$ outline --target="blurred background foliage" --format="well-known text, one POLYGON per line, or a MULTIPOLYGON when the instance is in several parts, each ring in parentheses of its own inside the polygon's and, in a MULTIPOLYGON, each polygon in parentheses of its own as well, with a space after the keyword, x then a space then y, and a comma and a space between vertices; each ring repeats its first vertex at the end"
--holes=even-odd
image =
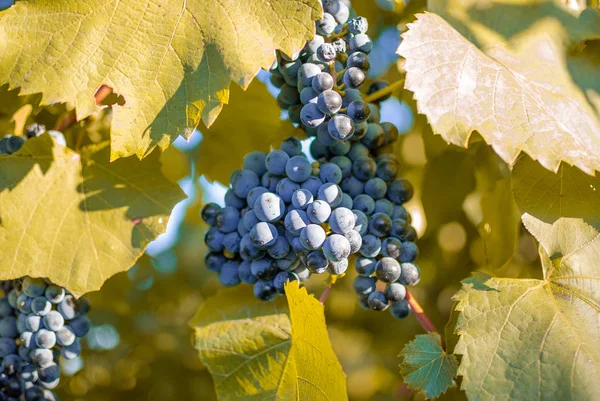
MULTIPOLYGON (((63 362, 64 375, 59 392, 62 399, 87 401, 104 400, 216 400, 212 380, 192 347, 188 322, 204 300, 219 291, 217 277, 204 266, 205 249, 203 239, 206 227, 198 216, 203 203, 210 201, 220 203, 231 171, 241 166, 243 155, 254 150, 267 150, 289 135, 306 136, 287 122, 285 112, 280 112, 273 96, 277 90, 268 84, 268 73, 262 71, 246 93, 233 86, 230 104, 210 130, 202 127, 187 142, 181 138, 161 155, 165 176, 181 185, 189 197, 174 208, 167 232, 150 245, 147 252, 129 272, 116 275, 106 282, 102 290, 88 295, 94 308, 90 314, 94 326, 88 337, 82 358, 63 362)), ((400 173, 415 185, 415 195, 408 207, 419 235, 421 282, 412 291, 442 334, 452 310, 452 296, 460 287, 460 281, 476 270, 503 277, 541 277, 536 244, 520 223, 520 216, 512 197, 509 167, 479 138, 473 137, 468 150, 448 145, 431 131, 424 116, 417 115, 411 92, 400 91, 382 103, 382 120, 394 123, 403 134, 391 150, 400 157, 403 167, 400 173)), ((397 356, 404 345, 423 331, 415 319, 397 320, 388 313, 379 314, 361 309, 352 288, 353 272, 336 283, 325 307, 331 342, 348 377, 349 398, 354 401, 383 401, 424 399, 406 388, 399 373, 397 356)), ((415 1, 407 5, 400 0, 352 0, 357 13, 370 19, 370 36, 376 38, 371 56, 372 76, 392 82, 402 78, 400 69, 402 62, 395 53, 403 31, 416 13, 425 10, 425 1, 415 1)), ((37 122, 50 127, 64 127, 69 146, 74 147, 79 142, 98 142, 108 138, 110 107, 78 124, 68 124, 73 112, 63 105, 40 108, 36 96, 20 97, 12 92, 0 98, 7 101, 0 105, 0 130, 20 133, 27 124, 37 122)), ((323 277, 309 280, 309 290, 318 296, 324 288, 323 277)), ((446 400, 466 399, 455 386, 440 398, 446 400)), ((307 150, 310 139, 303 142, 307 150)))

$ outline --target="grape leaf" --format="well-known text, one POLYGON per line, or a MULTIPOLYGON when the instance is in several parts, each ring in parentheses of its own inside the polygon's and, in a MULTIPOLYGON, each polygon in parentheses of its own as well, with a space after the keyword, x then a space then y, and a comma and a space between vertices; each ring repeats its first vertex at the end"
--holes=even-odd
POLYGON ((142 162, 130 157, 109 164, 108 143, 85 147, 80 154, 54 143, 48 134, 26 141, 22 149, 13 155, 0 157, 0 280, 12 279, 24 276, 45 277, 79 295, 99 289, 108 278, 117 273, 128 269, 143 253, 148 242, 164 231, 172 207, 185 196, 177 185, 169 182, 160 172, 159 153, 155 152, 142 162))
POLYGON ((195 153, 197 171, 199 175, 203 174, 210 180, 217 180, 228 186, 231 172, 241 167, 243 162, 243 158, 248 152, 259 151, 268 152, 271 147, 279 148, 283 139, 293 135, 300 138, 305 136, 302 130, 294 128, 290 121, 280 119, 281 110, 275 99, 261 82, 255 80, 244 93, 241 89, 233 87, 231 91, 231 105, 223 110, 221 117, 209 128, 201 128, 203 138, 195 153))
POLYGON ((286 286, 287 300, 280 298, 274 302, 259 301, 248 291, 238 288, 224 290, 204 303, 190 323, 195 333, 195 346, 199 351, 200 359, 208 368, 214 379, 219 400, 245 401, 250 400, 347 400, 345 376, 329 342, 322 305, 294 282, 286 286))
POLYGON ((516 202, 522 214, 522 219, 525 226, 537 239, 552 259, 568 255, 584 246, 599 236, 600 232, 600 177, 588 176, 577 169, 563 164, 555 174, 546 170, 528 157, 520 157, 512 170, 513 194, 516 202))
POLYGON ((600 277, 600 240, 596 241, 561 260, 551 261, 541 246, 540 253, 544 268, 544 280, 495 278, 479 273, 463 281, 463 287, 455 297, 459 314, 455 330, 460 337, 454 353, 462 356, 458 374, 463 377, 461 386, 469 399, 486 400, 595 400, 600 390, 600 277))
POLYGON ((450 143, 466 147, 472 132, 477 130, 505 161, 512 164, 520 152, 524 151, 550 170, 557 171, 561 160, 578 167, 589 174, 600 169, 600 123, 597 113, 589 103, 580 88, 573 84, 561 55, 565 52, 561 27, 551 25, 519 38, 512 43, 499 43, 484 54, 436 14, 419 14, 417 22, 410 24, 397 53, 406 58, 406 88, 414 92, 419 112, 426 115, 434 130, 450 143))
POLYGON ((401 370, 405 383, 411 388, 424 393, 427 399, 439 397, 442 394, 452 385, 453 380, 456 376, 458 366, 458 362, 455 355, 446 353, 442 347, 440 334, 436 333, 428 333, 430 334, 417 335, 415 339, 406 345, 400 355, 402 359, 401 370))
POLYGON ((115 106, 112 123, 111 159, 133 155, 145 157, 157 146, 165 149, 179 133, 189 137, 201 118, 208 125, 214 122, 224 103, 228 103, 230 80, 246 88, 261 67, 268 69, 274 60, 274 49, 280 49, 287 54, 295 54, 314 33, 314 20, 319 18, 322 9, 319 0, 258 0, 235 2, 170 0, 158 2, 126 0, 116 2, 32 0, 21 2, 0 14, 0 83, 8 83, 13 87, 21 87, 21 94, 43 92, 43 104, 66 102, 74 104, 79 120, 97 110, 93 94, 104 83, 125 99, 124 107, 115 106))

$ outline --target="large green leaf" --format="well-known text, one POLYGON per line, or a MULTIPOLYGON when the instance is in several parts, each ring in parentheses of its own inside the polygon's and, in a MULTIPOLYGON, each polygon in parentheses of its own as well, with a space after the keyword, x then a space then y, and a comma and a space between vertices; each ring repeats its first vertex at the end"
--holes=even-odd
POLYGON ((600 177, 594 177, 586 175, 576 168, 562 164, 557 174, 546 170, 528 157, 521 157, 515 165, 512 173, 513 189, 514 198, 522 214, 522 219, 526 227, 537 239, 551 258, 563 257, 579 249, 598 237, 600 233, 600 177))
MULTIPOLYGON (((472 132, 476 129, 505 161, 512 164, 521 151, 526 152, 548 169, 556 171, 561 161, 577 166, 589 174, 600 169, 600 120, 597 112, 579 87, 572 82, 563 55, 568 49, 565 28, 554 20, 542 21, 536 30, 526 32, 509 42, 501 41, 483 52, 461 35, 439 16, 429 13, 419 15, 416 23, 411 23, 397 52, 406 59, 406 88, 414 92, 419 111, 427 116, 435 132, 451 143, 466 147, 472 132)), ((580 22, 592 23, 596 20, 580 22)))
POLYGON ((464 280, 462 289, 456 296, 458 316, 455 331, 460 337, 454 353, 462 355, 458 374, 463 376, 461 386, 470 400, 597 400, 600 389, 600 273, 600 240, 596 241, 554 264, 540 247, 544 270, 544 280, 495 278, 482 274, 476 274, 471 278, 464 280))
POLYGON ((402 362, 400 368, 406 384, 410 387, 425 394, 426 398, 437 398, 449 388, 457 374, 458 362, 455 355, 447 353, 442 347, 440 335, 437 333, 428 333, 430 334, 419 335, 412 341, 406 345, 401 354, 402 362))
POLYGON ((265 85, 258 81, 254 81, 244 93, 240 88, 233 87, 231 93, 232 104, 224 109, 221 117, 209 128, 201 128, 203 138, 195 154, 197 172, 204 175, 210 180, 217 180, 226 185, 229 185, 229 177, 232 171, 242 166, 243 158, 246 154, 255 151, 269 152, 271 147, 279 148, 283 139, 292 136, 302 137, 305 133, 299 129, 295 129, 289 121, 280 119, 281 110, 274 97, 270 94, 265 85))
POLYGON ((280 298, 275 302, 266 303, 253 297, 250 290, 245 292, 240 288, 224 290, 204 303, 190 323, 195 333, 195 346, 199 351, 200 357, 215 379, 216 390, 220 400, 252 401, 265 400, 321 400, 340 401, 347 400, 345 375, 331 347, 326 329, 323 306, 294 282, 286 286, 287 300, 280 298))
POLYGON ((108 143, 86 147, 78 154, 67 148, 53 143, 49 134, 26 141, 19 153, 0 158, 0 281, 24 276, 45 277, 79 295, 99 289, 107 278, 131 267, 143 252, 148 242, 164 231, 172 208, 184 195, 178 186, 168 181, 162 174, 157 151, 140 163, 135 157, 109 163, 108 143))
POLYGON ((111 159, 132 155, 147 156, 156 145, 165 149, 178 134, 189 136, 201 118, 208 126, 215 120, 224 103, 228 103, 230 80, 246 88, 260 68, 268 68, 274 60, 274 49, 280 49, 289 55, 297 52, 314 33, 314 22, 322 12, 319 0, 259 0, 245 1, 173 0, 154 2, 135 0, 111 1, 80 0, 72 1, 33 0, 20 2, 0 14, 0 83, 8 82, 13 87, 20 87, 23 94, 44 92, 42 103, 69 102, 76 107, 78 119, 97 111, 93 94, 103 83, 124 97, 126 104, 120 108, 115 105, 112 126, 111 159))

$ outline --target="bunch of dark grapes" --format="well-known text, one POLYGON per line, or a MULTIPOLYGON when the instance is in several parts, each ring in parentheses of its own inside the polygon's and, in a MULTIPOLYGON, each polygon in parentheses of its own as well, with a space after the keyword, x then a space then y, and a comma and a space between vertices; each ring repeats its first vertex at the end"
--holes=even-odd
MULTIPOLYGON (((399 163, 388 147, 398 139, 398 129, 390 123, 380 123, 379 103, 387 97, 382 95, 368 104, 360 90, 370 66, 369 55, 373 44, 367 34, 367 20, 361 17, 350 18, 351 11, 345 1, 323 0, 324 15, 317 23, 317 34, 295 58, 279 53, 277 65, 271 69, 271 82, 281 90, 277 98, 281 107, 287 110, 290 120, 304 128, 308 135, 315 137, 310 145, 310 154, 317 162, 311 165, 296 138, 288 138, 279 149, 268 153, 254 152, 245 156, 243 169, 231 174, 231 187, 225 195, 225 209, 213 203, 204 206, 202 217, 211 227, 204 238, 211 252, 206 256, 206 267, 219 273, 219 279, 224 285, 233 286, 242 282, 254 285, 254 292, 259 299, 270 300, 283 292, 287 280, 306 280, 311 274, 328 273, 334 275, 344 274, 352 256, 358 276, 353 285, 363 308, 379 311, 389 309, 396 318, 408 317, 410 308, 406 299, 406 286, 416 285, 420 278, 419 268, 413 262, 417 256, 416 231, 410 224, 412 219, 403 204, 413 197, 413 187, 407 179, 397 178, 399 163)), ((367 96, 388 87, 386 83, 376 80, 367 91, 367 96)))
POLYGON ((80 338, 86 335, 90 329, 90 321, 85 315, 91 307, 85 298, 77 300, 63 288, 52 284, 44 280, 26 277, 19 280, 5 281, 1 282, 4 295, 0 300, 0 364, 2 368, 0 372, 0 401, 54 401, 59 398, 50 390, 57 386, 60 379, 59 356, 69 359, 77 358, 81 353, 80 338))
POLYGON ((64 146, 66 146, 66 141, 64 136, 60 131, 52 130, 46 131, 45 125, 39 124, 32 124, 26 128, 25 137, 12 135, 7 135, 0 139, 0 155, 10 155, 21 149, 27 139, 39 136, 46 133, 53 137, 57 144, 64 146))

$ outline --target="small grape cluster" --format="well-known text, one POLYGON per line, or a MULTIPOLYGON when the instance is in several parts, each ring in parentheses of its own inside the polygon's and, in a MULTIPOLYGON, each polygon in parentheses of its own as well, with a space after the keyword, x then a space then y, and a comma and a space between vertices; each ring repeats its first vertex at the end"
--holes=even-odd
MULTIPOLYGON (((372 48, 372 42, 367 34, 368 22, 364 17, 356 17, 349 20, 351 10, 345 2, 337 0, 323 0, 324 15, 316 24, 317 35, 307 43, 301 52, 293 58, 279 52, 277 63, 271 70, 271 82, 280 89, 277 99, 281 108, 287 110, 289 118, 293 123, 302 125, 309 136, 316 136, 321 144, 330 148, 333 153, 340 152, 349 146, 348 141, 354 142, 361 141, 372 149, 391 143, 397 134, 391 124, 379 124, 379 108, 377 103, 385 98, 380 99, 376 102, 367 103, 359 89, 365 84, 370 66, 369 54, 372 48)), ((374 93, 388 86, 385 81, 375 81, 369 87, 367 94, 374 93)))
POLYGON ((52 130, 47 131, 44 125, 35 123, 27 127, 25 131, 25 137, 12 135, 7 135, 0 139, 0 155, 10 155, 21 149, 27 139, 39 136, 47 132, 51 136, 55 139, 56 143, 63 146, 66 146, 66 141, 64 136, 60 131, 52 130))
POLYGON ((2 369, 0 373, 0 401, 18 400, 33 401, 54 401, 59 398, 50 390, 58 385, 60 378, 60 369, 57 363, 59 356, 69 359, 77 358, 81 353, 81 344, 79 339, 87 334, 90 329, 90 320, 84 315, 90 310, 90 303, 84 298, 77 300, 67 291, 42 279, 26 277, 22 279, 1 282, 5 294, 0 300, 0 362, 2 369))

